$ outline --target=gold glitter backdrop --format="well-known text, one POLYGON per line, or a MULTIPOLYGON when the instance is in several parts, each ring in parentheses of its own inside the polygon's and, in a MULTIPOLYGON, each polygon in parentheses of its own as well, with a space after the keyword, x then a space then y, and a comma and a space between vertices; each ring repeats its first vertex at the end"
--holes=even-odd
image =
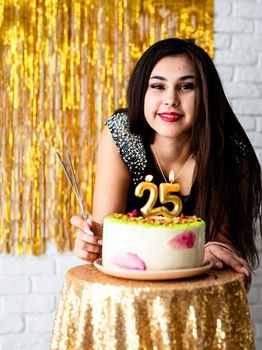
POLYGON ((45 252, 48 240, 53 238, 60 252, 73 248, 74 231, 69 222, 70 216, 80 211, 77 203, 53 151, 53 146, 63 155, 66 150, 70 152, 78 179, 86 210, 90 212, 95 169, 95 154, 98 137, 104 121, 117 107, 125 106, 125 93, 129 72, 138 58, 145 49, 159 39, 170 37, 192 38, 213 56, 213 0, 143 0, 0 0, 0 124, 0 252, 38 255, 45 252))

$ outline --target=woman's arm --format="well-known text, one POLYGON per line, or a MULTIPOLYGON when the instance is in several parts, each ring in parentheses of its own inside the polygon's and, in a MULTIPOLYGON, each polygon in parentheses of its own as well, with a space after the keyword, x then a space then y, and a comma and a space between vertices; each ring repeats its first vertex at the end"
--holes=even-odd
POLYGON ((93 219, 98 223, 102 224, 105 217, 106 216, 115 212, 121 213, 125 211, 127 199, 130 177, 127 166, 126 166, 121 158, 107 126, 103 130, 97 156, 96 177, 93 202, 93 219))
POLYGON ((84 260, 91 262, 95 260, 101 256, 102 236, 102 227, 103 221, 106 216, 116 212, 120 213, 125 211, 127 199, 130 177, 127 166, 122 161, 107 125, 102 132, 97 155, 96 172, 96 176, 93 203, 93 216, 88 218, 87 222, 77 216, 71 217, 71 223, 77 227, 78 227, 77 236, 75 243, 75 252, 78 257, 84 260))

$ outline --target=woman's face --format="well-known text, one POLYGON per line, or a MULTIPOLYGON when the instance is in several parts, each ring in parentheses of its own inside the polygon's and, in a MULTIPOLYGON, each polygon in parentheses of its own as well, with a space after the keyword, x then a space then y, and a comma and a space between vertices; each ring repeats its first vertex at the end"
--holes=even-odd
POLYGON ((178 55, 176 56, 168 56, 163 58, 157 62, 152 71, 149 80, 144 102, 144 111, 145 117, 148 123, 155 131, 157 135, 174 138, 183 137, 190 135, 196 111, 196 92, 197 88, 196 75, 190 58, 186 55, 178 55))

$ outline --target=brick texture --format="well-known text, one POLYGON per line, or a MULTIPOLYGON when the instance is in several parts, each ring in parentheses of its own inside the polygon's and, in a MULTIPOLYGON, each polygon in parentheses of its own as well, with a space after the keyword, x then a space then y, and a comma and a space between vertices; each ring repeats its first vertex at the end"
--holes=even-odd
MULTIPOLYGON (((227 95, 234 111, 239 117, 240 122, 245 129, 255 149, 259 159, 262 163, 262 110, 261 106, 262 96, 262 4, 260 0, 245 1, 241 0, 222 1, 216 0, 215 5, 215 63, 221 78, 227 95)), ((262 349, 262 268, 261 266, 254 272, 252 287, 248 295, 251 317, 254 325, 256 349, 262 349)))

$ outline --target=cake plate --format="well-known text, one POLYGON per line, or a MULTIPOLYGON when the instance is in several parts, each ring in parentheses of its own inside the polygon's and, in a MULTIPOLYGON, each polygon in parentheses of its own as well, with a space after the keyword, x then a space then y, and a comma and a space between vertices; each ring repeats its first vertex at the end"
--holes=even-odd
POLYGON ((169 270, 156 270, 152 271, 130 270, 111 268, 103 266, 102 257, 94 262, 94 266, 100 271, 108 275, 127 279, 144 280, 162 280, 179 279, 191 277, 199 275, 204 273, 208 271, 212 267, 212 263, 205 264, 201 266, 193 268, 189 268, 169 270))

